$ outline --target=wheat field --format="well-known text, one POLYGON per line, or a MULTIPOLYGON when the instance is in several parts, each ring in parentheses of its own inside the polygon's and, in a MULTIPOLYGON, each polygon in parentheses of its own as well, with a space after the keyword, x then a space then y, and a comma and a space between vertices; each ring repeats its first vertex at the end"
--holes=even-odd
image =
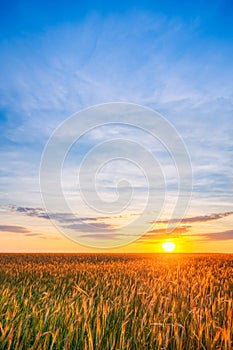
POLYGON ((0 349, 75 349, 82 350, 175 349, 179 350, 224 349, 231 349, 233 345, 233 321, 232 317, 233 301, 233 255, 178 254, 136 255, 126 255, 94 254, 90 255, 66 254, 0 254, 0 349))

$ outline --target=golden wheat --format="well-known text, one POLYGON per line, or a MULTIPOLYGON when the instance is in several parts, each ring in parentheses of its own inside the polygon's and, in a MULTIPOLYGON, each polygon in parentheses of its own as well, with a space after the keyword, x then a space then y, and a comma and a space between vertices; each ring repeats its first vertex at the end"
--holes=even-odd
POLYGON ((205 349, 231 349, 233 342, 233 323, 232 316, 233 294, 233 255, 180 255, 176 254, 140 255, 95 255, 49 254, 45 255, 35 254, 0 254, 0 281, 1 285, 0 304, 0 349, 36 349, 121 350, 161 349, 192 350, 205 349))

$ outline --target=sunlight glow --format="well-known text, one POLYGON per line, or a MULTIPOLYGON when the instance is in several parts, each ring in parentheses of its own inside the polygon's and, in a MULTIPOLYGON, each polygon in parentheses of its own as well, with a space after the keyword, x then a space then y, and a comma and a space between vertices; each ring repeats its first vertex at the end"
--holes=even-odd
POLYGON ((166 252, 172 252, 174 251, 176 246, 175 247, 175 243, 171 241, 166 241, 168 242, 164 242, 162 245, 163 250, 166 252))

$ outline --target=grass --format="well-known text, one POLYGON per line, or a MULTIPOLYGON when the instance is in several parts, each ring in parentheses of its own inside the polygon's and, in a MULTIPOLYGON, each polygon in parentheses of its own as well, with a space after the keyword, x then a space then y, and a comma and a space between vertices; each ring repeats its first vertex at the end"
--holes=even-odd
POLYGON ((0 349, 57 349, 100 350, 183 349, 187 350, 216 349, 231 349, 233 344, 233 321, 232 317, 233 301, 233 255, 180 255, 176 254, 140 255, 79 255, 65 254, 61 255, 51 254, 44 255, 36 254, 0 254, 0 349))

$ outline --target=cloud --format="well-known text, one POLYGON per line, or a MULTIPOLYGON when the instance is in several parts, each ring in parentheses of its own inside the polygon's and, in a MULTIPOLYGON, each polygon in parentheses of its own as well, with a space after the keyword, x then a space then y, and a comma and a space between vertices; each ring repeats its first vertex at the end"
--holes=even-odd
POLYGON ((17 212, 22 213, 28 216, 33 217, 41 218, 45 219, 49 219, 49 217, 45 210, 42 208, 25 207, 19 206, 20 207, 14 206, 10 206, 10 210, 14 212, 17 212))
POLYGON ((44 235, 39 233, 34 233, 32 232, 27 228, 23 226, 11 225, 0 225, 0 232, 7 232, 23 234, 23 236, 31 237, 46 238, 48 238, 44 235))
MULTIPOLYGON (((96 232, 107 231, 111 232, 115 230, 115 226, 111 224, 99 221, 106 219, 107 218, 93 217, 76 217, 70 213, 53 213, 48 215, 45 209, 41 208, 25 207, 19 206, 21 207, 13 206, 9 206, 11 211, 21 213, 30 217, 33 217, 41 219, 51 219, 55 220, 60 223, 63 228, 73 230, 79 232, 96 232)), ((108 219, 112 219, 109 216, 108 219)), ((121 217, 123 216, 118 216, 121 217)))
MULTIPOLYGON (((155 230, 152 230, 142 236, 138 238, 138 234, 123 234, 117 231, 113 232, 113 230, 109 231, 109 233, 93 233, 81 235, 78 237, 83 238, 91 238, 101 240, 118 240, 127 236, 130 236, 135 237, 135 242, 138 243, 148 243, 159 242, 163 239, 168 237, 166 229, 159 229, 155 230)), ((173 231, 172 238, 176 238, 182 233, 188 232, 191 226, 184 226, 186 227, 181 227, 173 231)), ((92 232, 88 230, 87 228, 87 231, 92 232)))
POLYGON ((75 224, 63 226, 65 228, 71 229, 80 232, 97 232, 106 231, 106 230, 111 232, 115 229, 113 225, 104 223, 96 223, 92 225, 93 224, 82 223, 78 223, 76 224, 75 224))
MULTIPOLYGON (((215 213, 208 215, 198 216, 183 218, 181 221, 181 223, 195 223, 211 221, 218 220, 228 216, 233 215, 233 212, 224 212, 222 213, 215 213)), ((156 222, 158 224, 166 224, 170 222, 169 220, 161 220, 156 222)), ((171 221, 174 222, 178 222, 181 220, 177 219, 175 219, 171 221)))
POLYGON ((41 239, 42 237, 40 234, 36 233, 29 233, 25 235, 28 236, 32 236, 30 237, 39 236, 41 239))
POLYGON ((161 240, 166 239, 169 237, 175 238, 179 238, 179 236, 189 232, 192 226, 183 226, 177 228, 170 234, 167 233, 167 229, 165 228, 154 229, 149 231, 149 232, 138 238, 136 242, 139 243, 152 243, 161 242, 161 240))
POLYGON ((86 222, 94 222, 98 221, 98 218, 94 217, 77 217, 74 215, 70 213, 51 213, 53 214, 49 214, 48 217, 61 223, 76 223, 80 224, 86 222))
MULTIPOLYGON (((179 234, 184 233, 188 231, 189 231, 192 226, 182 226, 177 228, 172 231, 172 234, 179 234)), ((154 229, 149 231, 147 235, 145 236, 147 236, 152 233, 159 235, 163 234, 165 235, 167 234, 167 230, 166 228, 162 228, 156 229, 156 228, 154 229)))
POLYGON ((72 222, 70 223, 81 222, 87 222, 98 221, 99 218, 93 217, 75 217, 70 213, 52 213, 48 214, 46 210, 47 209, 41 208, 25 207, 21 206, 18 207, 12 204, 9 208, 11 212, 16 212, 21 213, 28 216, 33 217, 44 219, 50 219, 50 218, 57 221, 61 223, 67 223, 72 222))
POLYGON ((194 237, 201 238, 205 240, 218 241, 220 241, 233 240, 233 230, 226 230, 228 231, 217 232, 207 233, 199 234, 195 234, 194 237))
MULTIPOLYGON (((28 227, 16 225, 0 225, 0 232, 5 232, 19 234, 23 235, 25 237, 36 237, 42 239, 48 239, 57 240, 61 238, 58 236, 53 235, 49 235, 43 232, 42 228, 42 232, 34 232, 35 228, 35 226, 31 227, 28 227)), ((10 213, 14 212, 12 213, 18 212, 31 217, 37 217, 47 219, 49 218, 42 208, 21 207, 0 205, 0 210, 4 212, 5 214, 10 212, 10 213)), ((40 228, 36 227, 36 231, 40 228)), ((9 219, 12 220, 12 218, 9 219)))
POLYGON ((35 237, 41 239, 47 239, 58 240, 61 238, 58 236, 47 235, 42 233, 33 232, 29 229, 23 226, 11 225, 0 225, 0 232, 4 232, 11 233, 20 234, 24 236, 25 237, 35 237))
POLYGON ((203 233, 197 234, 196 233, 192 234, 188 234, 191 228, 191 226, 185 226, 173 231, 172 235, 168 236, 166 229, 161 229, 149 231, 155 234, 151 234, 149 233, 144 235, 137 240, 136 243, 150 244, 154 243, 158 243, 165 239, 170 238, 175 239, 179 238, 179 234, 182 234, 182 237, 191 239, 194 238, 198 240, 199 241, 224 241, 233 240, 233 230, 229 230, 218 232, 203 233))
POLYGON ((116 234, 112 233, 108 234, 102 233, 93 233, 89 234, 81 235, 80 238, 87 238, 101 240, 119 240, 123 235, 116 234))
POLYGON ((0 232, 6 232, 19 233, 28 234, 30 232, 27 228, 22 226, 6 225, 0 225, 0 232))
MULTIPOLYGON (((131 213, 123 215, 104 216, 98 217, 93 217, 89 216, 83 217, 75 217, 73 214, 69 213, 52 213, 48 214, 45 208, 39 208, 27 207, 11 205, 12 206, 6 207, 2 206, 2 208, 7 208, 12 212, 16 212, 21 213, 30 217, 34 217, 44 219, 50 219, 50 218, 59 222, 60 223, 73 223, 79 225, 83 223, 95 223, 101 222, 105 220, 120 219, 124 219, 129 217, 138 216, 141 214, 137 213, 131 213)), ((101 225, 99 224, 95 224, 95 226, 101 225)), ((106 225, 108 224, 104 224, 102 225, 106 225)))
MULTIPOLYGON (((133 213, 126 215, 117 215, 105 217, 79 217, 75 218, 71 213, 56 213, 48 215, 45 209, 39 208, 16 206, 13 205, 9 207, 11 211, 21 213, 28 216, 48 220, 50 217, 60 223, 64 228, 79 232, 86 232, 92 234, 93 232, 93 239, 96 235, 98 239, 117 239, 122 236, 121 234, 116 232, 118 226, 104 222, 107 220, 111 221, 113 219, 123 219, 132 216, 138 216, 138 213, 133 213), (102 231, 107 232, 109 233, 102 233, 102 231)), ((233 215, 233 212, 229 211, 229 212, 214 213, 209 215, 195 216, 182 219, 181 223, 186 224, 192 224, 218 220, 228 216, 233 215)), ((137 240, 137 242, 143 242, 143 243, 155 241, 158 241, 167 236, 167 228, 154 228, 137 240)), ((224 240, 231 239, 232 230, 218 233, 196 234, 192 235, 188 237, 197 237, 201 239, 224 240)), ((19 226, 12 226, 2 225, 0 227, 0 231, 23 233, 31 236, 35 235, 39 236, 39 234, 27 234, 29 232, 26 228, 19 226)), ((172 233, 173 237, 181 235, 183 236, 191 230, 192 226, 187 225, 185 226, 181 226, 175 229, 172 233)), ((160 220, 154 224, 167 224, 169 220, 160 220)), ((173 222, 177 222, 179 220, 175 218, 173 222)), ((90 234, 88 237, 92 237, 90 234)))

